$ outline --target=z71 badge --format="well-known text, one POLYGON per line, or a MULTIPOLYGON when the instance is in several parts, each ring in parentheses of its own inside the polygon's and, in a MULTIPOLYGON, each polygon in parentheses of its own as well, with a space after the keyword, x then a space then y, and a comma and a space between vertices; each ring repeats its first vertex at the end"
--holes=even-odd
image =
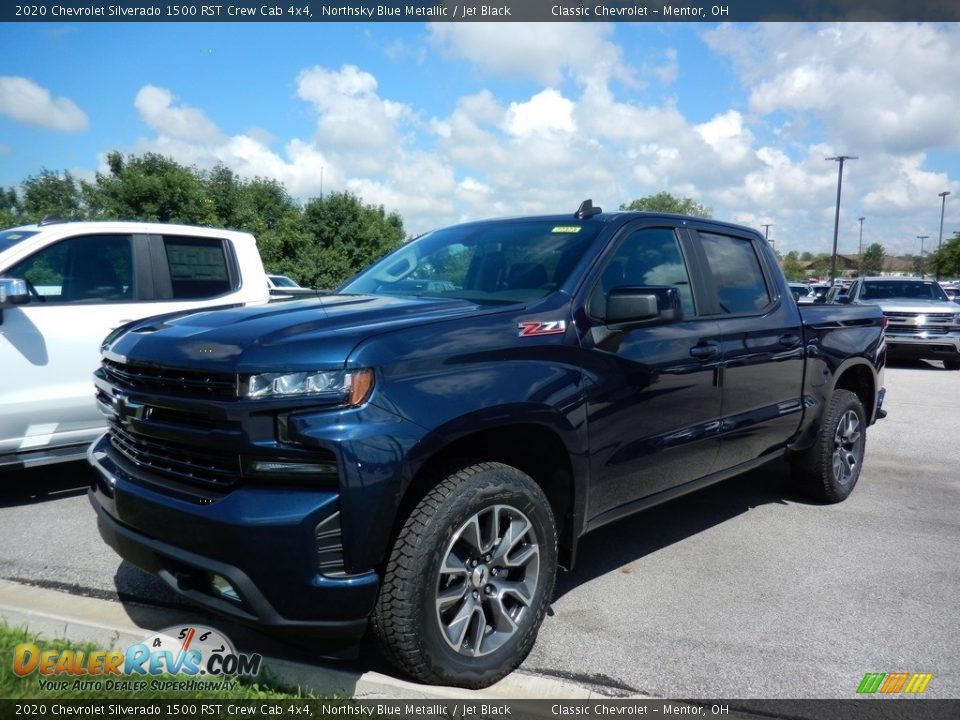
POLYGON ((527 337, 556 334, 560 334, 566 331, 566 320, 555 320, 553 321, 526 321, 518 323, 518 335, 521 337, 527 337))

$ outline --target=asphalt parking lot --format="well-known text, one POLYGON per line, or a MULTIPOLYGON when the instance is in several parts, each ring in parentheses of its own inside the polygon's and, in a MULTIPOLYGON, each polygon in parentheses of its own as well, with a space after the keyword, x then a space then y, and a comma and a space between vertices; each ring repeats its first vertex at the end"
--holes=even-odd
MULTIPOLYGON (((642 693, 671 698, 851 698, 866 672, 928 672, 933 674, 926 697, 960 698, 960 577, 957 560, 960 537, 960 372, 945 371, 936 362, 889 366, 886 377, 889 416, 868 432, 867 456, 859 486, 845 503, 829 506, 810 503, 791 486, 785 464, 777 464, 602 528, 583 540, 576 569, 561 575, 551 612, 523 669, 526 673, 571 679, 610 694, 642 693)), ((181 602, 152 578, 119 561, 98 537, 84 487, 90 476, 82 463, 6 475, 0 493, 0 574, 2 578, 97 596, 175 605, 181 602)), ((387 669, 369 647, 353 665, 387 669)))

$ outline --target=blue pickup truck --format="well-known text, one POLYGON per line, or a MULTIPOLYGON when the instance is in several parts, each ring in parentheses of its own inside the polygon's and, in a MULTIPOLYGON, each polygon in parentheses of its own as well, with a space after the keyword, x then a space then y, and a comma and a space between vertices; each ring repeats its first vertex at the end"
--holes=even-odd
POLYGON ((171 588, 211 610, 273 631, 357 639, 371 627, 386 656, 407 674, 428 682, 483 688, 517 667, 532 646, 551 599, 557 568, 573 565, 578 538, 601 525, 785 456, 800 483, 820 501, 840 502, 855 488, 864 456, 866 428, 883 414, 884 331, 879 308, 834 305, 798 307, 767 243, 752 229, 698 218, 646 213, 604 213, 587 200, 572 214, 474 222, 437 230, 404 245, 347 282, 333 295, 282 304, 157 317, 127 325, 106 339, 95 378, 97 399, 110 428, 87 453, 98 474, 90 494, 103 538, 125 559, 160 576, 171 588))

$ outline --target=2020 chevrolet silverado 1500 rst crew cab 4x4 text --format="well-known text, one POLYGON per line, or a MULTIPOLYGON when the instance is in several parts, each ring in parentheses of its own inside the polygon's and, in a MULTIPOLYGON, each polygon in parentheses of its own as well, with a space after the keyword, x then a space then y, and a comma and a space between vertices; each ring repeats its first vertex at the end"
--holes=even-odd
POLYGON ((254 238, 246 233, 187 226, 125 222, 47 222, 0 231, 0 363, 5 375, 0 391, 0 468, 12 468, 83 458, 89 444, 104 431, 104 420, 95 403, 90 375, 98 365, 100 344, 111 331, 125 323, 156 314, 218 305, 268 301, 266 278, 254 238))
POLYGON ((99 477, 90 494, 102 535, 120 554, 206 607, 261 626, 359 637, 370 622, 388 658, 418 679, 471 687, 488 685, 514 668, 531 648, 551 597, 557 565, 571 565, 580 535, 615 519, 789 454, 804 485, 821 500, 842 501, 858 481, 868 427, 880 413, 884 351, 881 314, 876 308, 809 306, 799 310, 768 246, 754 230, 701 219, 642 213, 603 214, 586 201, 576 214, 478 222, 438 230, 402 246, 326 297, 135 324, 105 347, 95 384, 111 430, 89 449, 99 477))

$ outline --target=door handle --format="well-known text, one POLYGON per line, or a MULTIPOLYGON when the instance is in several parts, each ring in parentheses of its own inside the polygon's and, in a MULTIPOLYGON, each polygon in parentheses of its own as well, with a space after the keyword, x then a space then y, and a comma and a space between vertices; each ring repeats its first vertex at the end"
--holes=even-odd
POLYGON ((690 355, 695 358, 702 360, 705 360, 720 354, 720 348, 718 344, 713 342, 704 342, 692 347, 690 350, 690 355))
POLYGON ((779 342, 783 347, 788 348, 793 348, 800 344, 801 340, 800 336, 793 334, 786 334, 779 337, 779 342))

